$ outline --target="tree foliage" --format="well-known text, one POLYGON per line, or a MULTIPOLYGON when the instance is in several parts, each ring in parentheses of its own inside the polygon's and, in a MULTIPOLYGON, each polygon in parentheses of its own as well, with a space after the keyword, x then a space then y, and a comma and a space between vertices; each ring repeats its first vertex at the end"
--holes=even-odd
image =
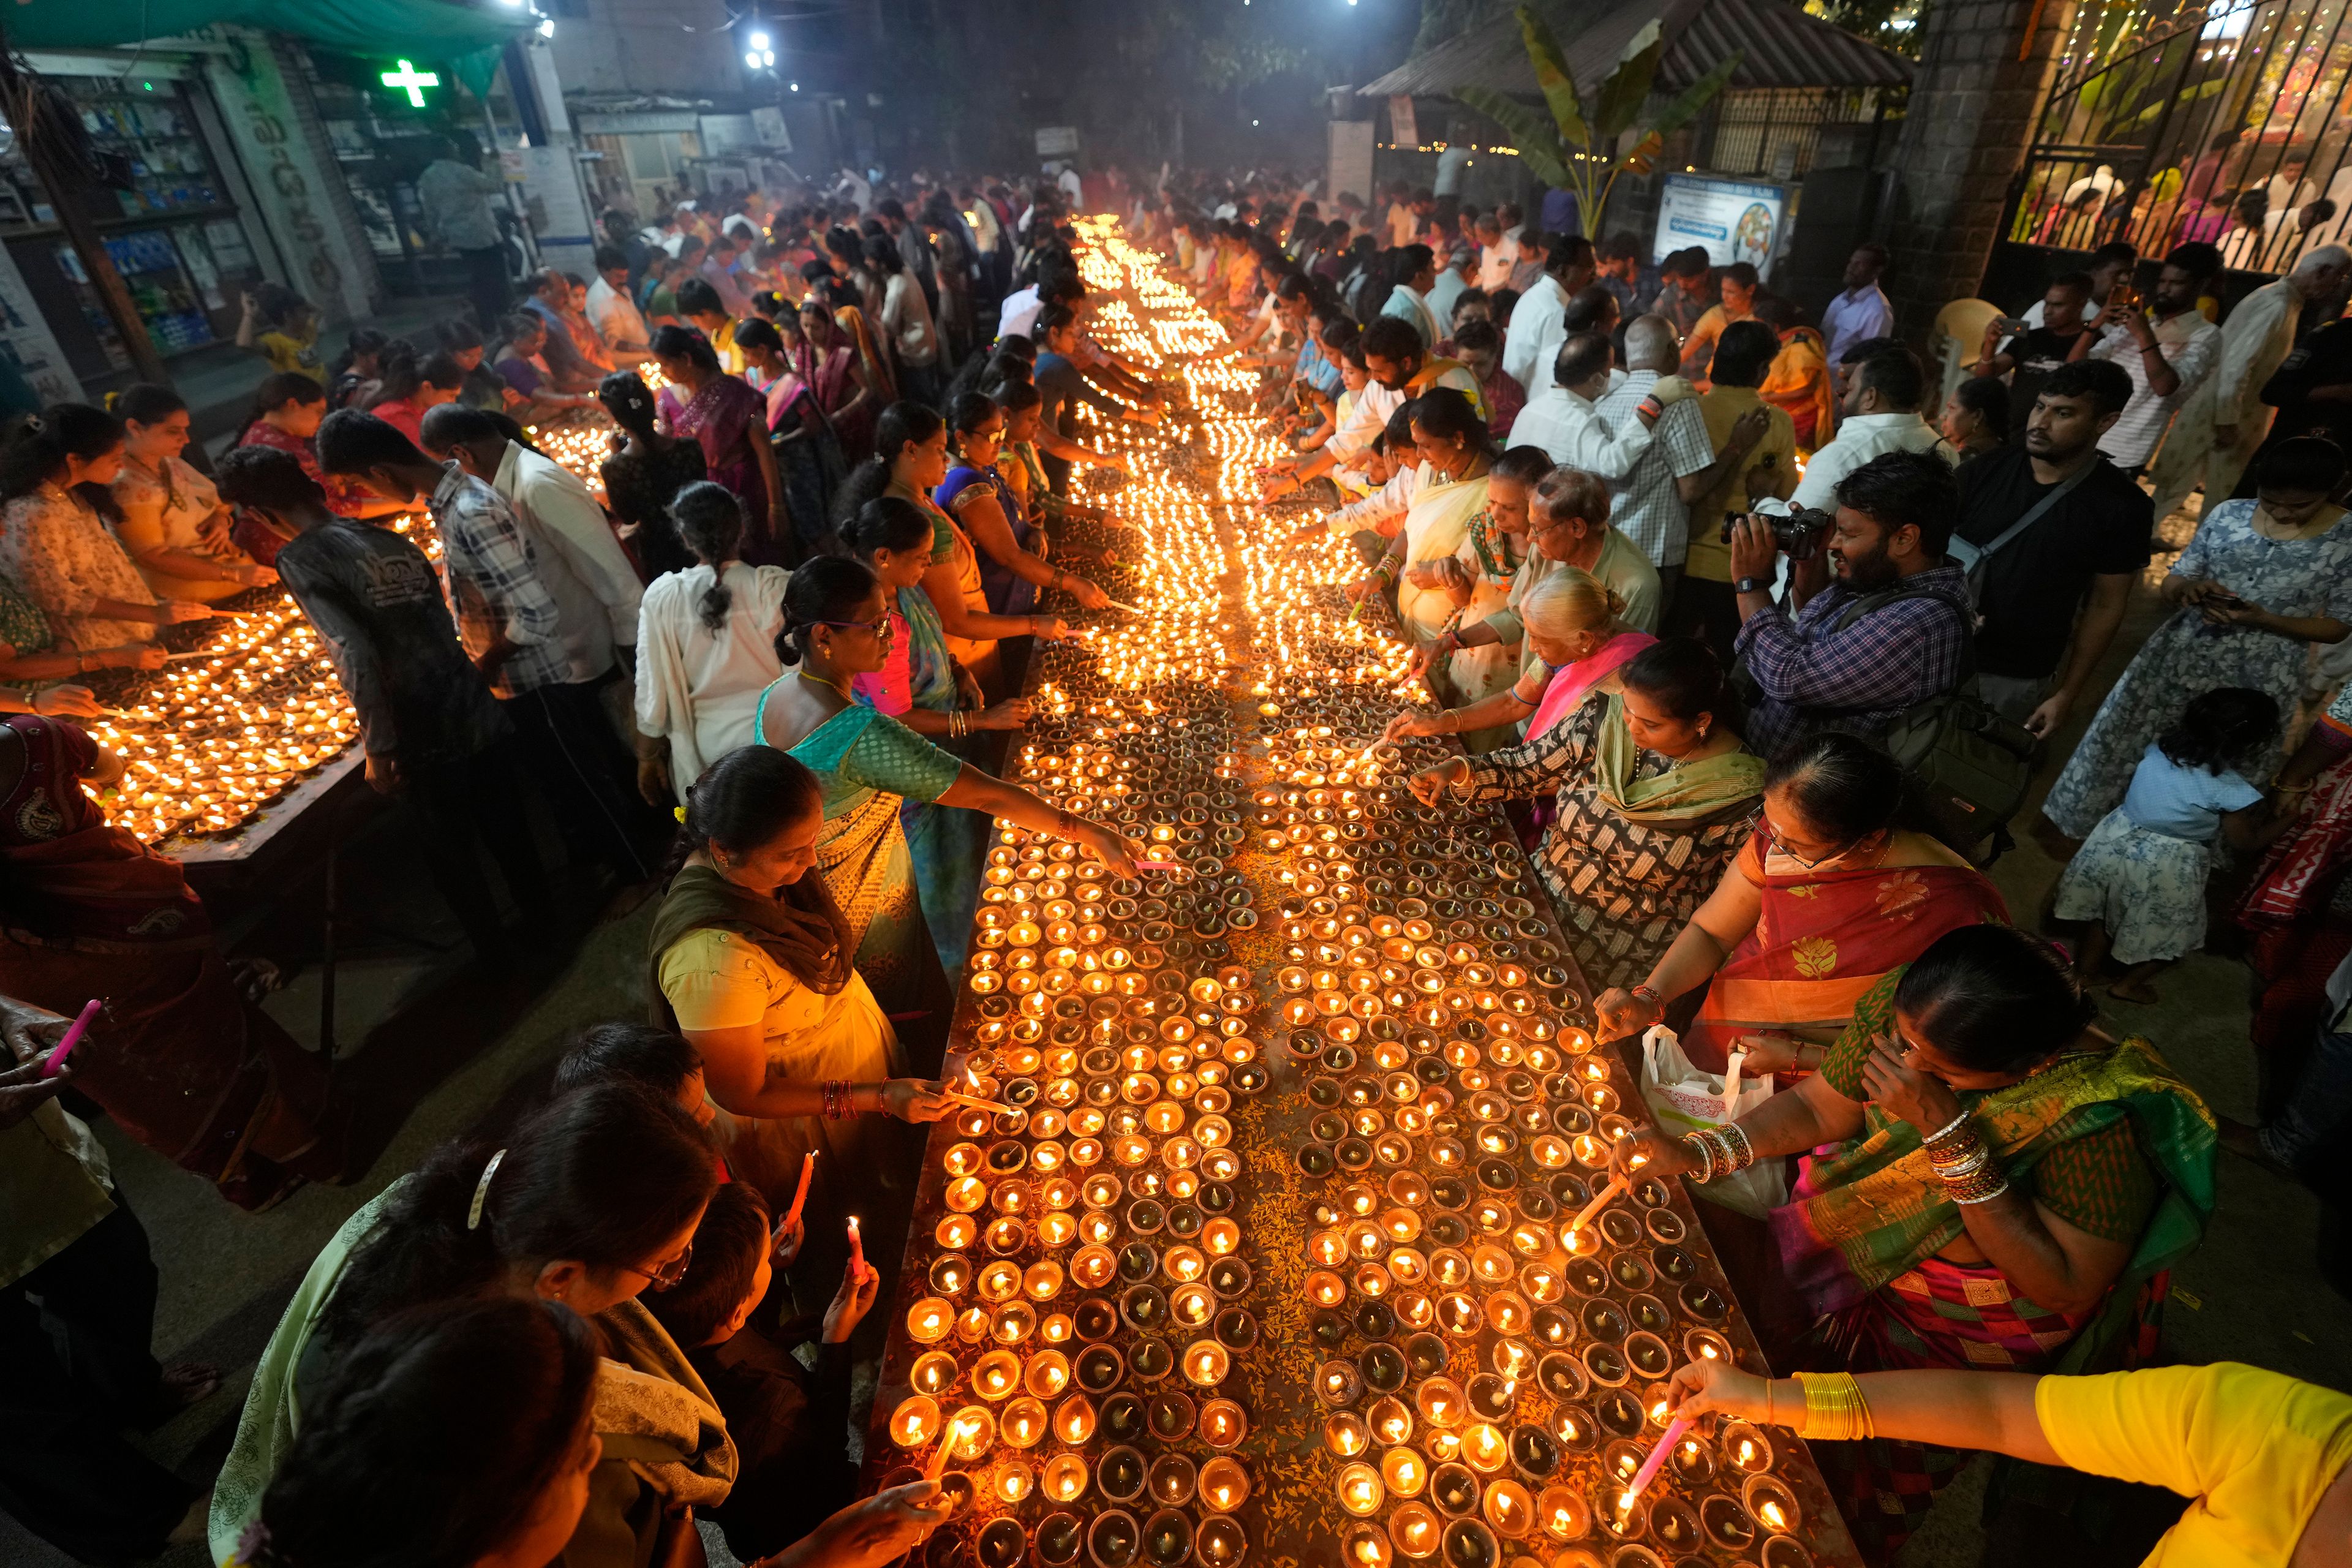
POLYGON ((1727 82, 1744 57, 1737 51, 1653 115, 1646 112, 1664 45, 1660 24, 1654 17, 1629 41, 1588 105, 1550 30, 1531 5, 1517 8, 1524 43, 1549 113, 1488 87, 1457 87, 1455 97, 1496 122, 1510 138, 1521 161, 1546 184, 1573 192, 1585 230, 1598 234, 1614 182, 1623 173, 1648 174, 1666 135, 1686 124, 1727 82))

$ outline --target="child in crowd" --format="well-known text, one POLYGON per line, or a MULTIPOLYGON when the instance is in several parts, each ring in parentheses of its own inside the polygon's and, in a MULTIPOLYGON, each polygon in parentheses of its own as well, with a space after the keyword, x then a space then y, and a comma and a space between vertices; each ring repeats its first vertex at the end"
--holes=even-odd
POLYGON ((268 361, 274 372, 303 374, 324 388, 328 380, 317 348, 320 321, 317 308, 282 285, 266 281, 242 297, 243 312, 235 336, 237 346, 257 351, 268 361))
POLYGON ((2146 749, 2123 803, 2098 824, 2058 881, 2054 913, 2060 920, 2089 921, 2075 968, 2088 984, 2111 954, 2127 972, 2107 989, 2119 1001, 2152 1005, 2159 999, 2150 981, 2167 963, 2201 946, 2206 926, 2205 887, 2217 837, 2233 849, 2252 848, 2264 840, 2263 792, 2233 770, 2275 738, 2282 720, 2271 696, 2251 688, 2221 688, 2192 700, 2176 725, 2146 749))
POLYGON ((737 1559, 753 1563, 802 1539, 856 1496, 856 1469, 846 1458, 851 1364, 850 1338, 873 1304, 881 1280, 878 1269, 853 1259, 822 1322, 813 1372, 791 1352, 810 1337, 807 1321, 785 1325, 772 1338, 749 1323, 768 1290, 783 1246, 797 1251, 796 1237, 773 1235, 765 1200, 747 1183, 720 1184, 695 1233, 688 1272, 674 1288, 641 1298, 681 1348, 718 1404, 740 1458, 735 1484, 727 1500, 710 1513, 737 1559))

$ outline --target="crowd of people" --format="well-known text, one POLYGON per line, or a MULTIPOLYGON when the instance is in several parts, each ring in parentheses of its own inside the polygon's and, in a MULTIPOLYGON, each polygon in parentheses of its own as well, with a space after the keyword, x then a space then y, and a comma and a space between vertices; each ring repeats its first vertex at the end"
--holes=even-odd
MULTIPOLYGON (((1318 200, 1281 179, 1048 180, 839 187, 608 216, 594 279, 541 272, 514 310, 492 276, 429 346, 359 330, 331 365, 299 299, 257 291, 239 336, 273 366, 231 448, 205 462, 169 389, 44 410, 0 451, 0 1182, 10 1193, 0 1274, 0 1503, 70 1554, 111 1563, 202 1536, 217 1562, 277 1568, 399 1562, 630 1568, 690 1560, 698 1516, 747 1563, 881 1568, 947 1515, 934 1482, 859 1498, 845 1451, 852 1349, 905 1232, 920 1131, 950 1108, 939 1077, 992 816, 1137 875, 1123 838, 996 775, 1032 647, 1107 605, 1070 484, 1091 426, 1180 417, 1181 396, 1100 341, 1070 213, 1108 210, 1217 317, 1293 455, 1264 473, 1265 528, 1361 563, 1350 596, 1387 599, 1435 703, 1401 710, 1386 739, 1459 738, 1407 787, 1435 811, 1506 802, 1612 1042, 1671 1025, 1691 1071, 1774 1088, 1737 1118, 1626 1136, 1616 1169, 1687 1176, 1784 1386, 1706 1365, 1676 1375, 1685 1412, 1787 1424, 1810 1436, 1866 1562, 1887 1562, 1972 1448, 2011 1456, 1993 1501, 2088 1542, 2073 1471, 2163 1484, 2197 1500, 2175 1542, 2343 1539, 2352 1401, 2265 1373, 2146 1371, 2168 1282, 2212 1214, 2218 1147, 2315 1181, 2352 1114, 2352 696, 2330 651, 2352 632, 2336 395, 2296 332, 2352 283, 2352 256, 2326 246, 2214 322, 2219 252, 2183 244, 2139 292, 2140 258, 2105 253, 1987 332, 1970 375, 1938 410, 1864 246, 1815 321, 1746 266, 1575 235, 1421 190, 1318 200), (105 819, 121 763, 73 721, 104 710, 78 676, 161 668, 163 631, 274 584, 314 626, 359 717, 367 782, 415 818, 428 870, 488 969, 572 929, 565 903, 626 888, 656 897, 643 967, 648 1017, 586 1030, 536 1103, 444 1145, 354 1213, 309 1268, 262 1356, 218 1480, 195 1489, 121 1436, 214 1394, 211 1369, 157 1364, 149 1245, 78 1111, 97 1112, 250 1210, 349 1171, 349 1107, 255 1001, 269 976, 229 961, 180 868, 105 819), (2208 878, 2233 854, 2258 975, 2262 1124, 2221 1124, 2144 1035, 2105 1023, 2205 939, 2208 878), (2029 933, 1984 872, 2037 769, 2053 775, 2039 835, 2068 858, 2053 910, 2072 951, 2029 933), (2168 483, 2206 499, 2160 590, 2172 611, 2104 697, 2097 677, 2155 551, 2168 483), (610 420, 596 484, 541 451, 536 428, 610 420), (72 1014, 110 999, 89 1047, 46 1073, 72 1014), (565 851, 549 867, 529 826, 536 798, 565 851), (2045 747, 2086 709, 2089 731, 2063 760, 2045 747)), ((449 160, 433 199, 451 234, 480 195, 449 160)))

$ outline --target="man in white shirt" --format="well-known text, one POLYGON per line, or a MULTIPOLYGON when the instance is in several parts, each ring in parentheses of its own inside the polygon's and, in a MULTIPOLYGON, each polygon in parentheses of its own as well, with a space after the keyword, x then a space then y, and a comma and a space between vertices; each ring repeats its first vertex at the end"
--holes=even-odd
POLYGON ((2116 361, 2132 379, 2133 395, 2117 419, 2100 437, 2096 445, 2113 462, 2136 478, 2150 460, 2178 412, 2220 363, 2223 330, 2205 318, 2197 307, 2198 297, 2221 269, 2220 251, 2209 243, 2192 242, 2177 247, 2167 258, 2145 308, 2112 305, 2099 317, 2097 342, 2088 349, 2088 357, 2116 361))
POLYGON ((1667 405, 1694 395, 1688 383, 1671 377, 1654 385, 1649 395, 1636 406, 1633 418, 1612 426, 1601 420, 1594 405, 1608 393, 1613 353, 1609 338, 1596 332, 1570 336, 1554 358, 1553 384, 1528 401, 1513 427, 1512 446, 1540 446, 1554 462, 1591 472, 1607 481, 1623 481, 1651 445, 1654 427, 1667 405))
POLYGON ((2179 408, 2170 433, 2153 463, 2155 516, 2160 521, 2169 516, 2201 482, 2209 507, 2231 494, 2249 460, 2264 437, 2276 410, 2260 400, 2260 390, 2293 348, 2302 310, 2307 302, 2332 298, 2352 273, 2352 254, 2341 247, 2323 247, 2302 258, 2288 276, 2254 290, 2233 307, 2224 323, 2218 366, 2179 408))
MULTIPOLYGON (((1549 385, 1551 363, 1569 334, 1562 319, 1571 295, 1559 279, 1545 269, 1525 289, 1514 309, 1505 333, 1502 368, 1534 396, 1538 389, 1549 385)), ((1546 260, 1559 237, 1526 229, 1516 243, 1523 258, 1546 260)))
POLYGON ((1916 356, 1904 347, 1891 347, 1862 361, 1852 372, 1835 438, 1812 454, 1790 504, 1834 513, 1838 506, 1834 489, 1846 476, 1873 458, 1888 451, 1933 452, 1948 464, 1957 464, 1958 454, 1936 428, 1916 412, 1926 388, 1926 374, 1916 356))
POLYGON ((1476 218, 1475 232, 1481 249, 1476 285, 1490 293, 1508 285, 1513 269, 1520 259, 1517 239, 1504 233, 1505 226, 1498 213, 1488 213, 1476 218))
POLYGON ((722 231, 735 235, 747 248, 767 236, 765 226, 755 214, 761 200, 761 192, 755 187, 742 193, 731 212, 722 220, 722 231))
POLYGON ((1884 247, 1873 243, 1858 247, 1851 255, 1843 274, 1843 289, 1822 312, 1821 330, 1826 342, 1825 355, 1837 374, 1846 351, 1862 342, 1894 335, 1895 319, 1893 308, 1879 284, 1889 258, 1884 247))
MULTIPOLYGON (((2134 271, 2137 265, 2137 250, 2128 243, 2118 241, 2100 246, 2084 269, 2092 280, 2093 289, 2089 304, 2084 309, 2084 320, 2095 320, 2118 281, 2134 271)), ((2029 331, 2045 325, 2045 300, 2038 298, 2022 315, 2029 331)))
POLYGON ((1065 196, 1069 211, 1075 214, 1083 211, 1083 182, 1074 164, 1062 163, 1055 176, 1057 187, 1065 196))
POLYGON ((619 365, 635 365, 649 359, 649 330, 628 290, 629 266, 625 254, 613 247, 599 247, 595 254, 597 275, 587 292, 585 311, 619 365))

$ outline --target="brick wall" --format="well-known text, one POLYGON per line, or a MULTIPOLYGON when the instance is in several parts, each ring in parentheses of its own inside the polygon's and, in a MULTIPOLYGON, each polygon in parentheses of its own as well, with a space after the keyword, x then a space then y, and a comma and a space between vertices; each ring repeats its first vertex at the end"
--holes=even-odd
POLYGON ((2044 0, 2026 60, 2017 58, 2033 0, 1938 0, 1930 12, 1895 164, 1902 172, 1906 199, 1894 229, 1894 266, 1889 286, 1902 334, 1918 341, 1945 302, 1976 294, 2000 226, 2011 183, 2019 171, 2055 68, 2060 41, 2072 23, 2078 0, 2044 0))

